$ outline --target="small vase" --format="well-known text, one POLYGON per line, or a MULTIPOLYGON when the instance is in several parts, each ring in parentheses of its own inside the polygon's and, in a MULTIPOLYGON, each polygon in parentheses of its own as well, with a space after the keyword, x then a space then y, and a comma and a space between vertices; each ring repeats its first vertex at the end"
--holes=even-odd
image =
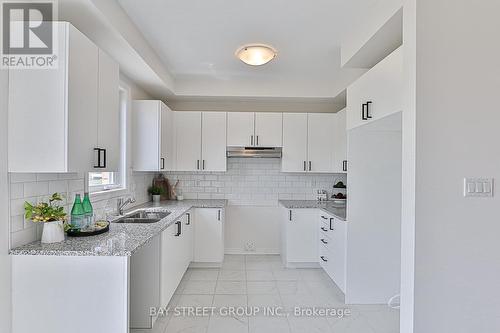
POLYGON ((153 202, 157 203, 160 202, 161 195, 152 195, 153 201, 153 202))
POLYGON ((51 222, 44 222, 43 225, 43 229, 41 242, 44 243, 55 243, 64 241, 64 225, 62 221, 55 221, 51 222))

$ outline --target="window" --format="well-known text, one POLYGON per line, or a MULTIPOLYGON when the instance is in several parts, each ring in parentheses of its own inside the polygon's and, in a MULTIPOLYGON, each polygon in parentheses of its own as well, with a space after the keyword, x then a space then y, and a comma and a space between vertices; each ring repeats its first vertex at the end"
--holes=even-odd
POLYGON ((119 95, 120 121, 120 145, 121 157, 119 169, 115 172, 108 171, 106 172, 88 172, 88 186, 90 192, 100 192, 119 189, 126 189, 126 161, 127 141, 126 137, 127 131, 126 132, 127 124, 127 112, 129 101, 129 96, 128 89, 120 86, 119 95))

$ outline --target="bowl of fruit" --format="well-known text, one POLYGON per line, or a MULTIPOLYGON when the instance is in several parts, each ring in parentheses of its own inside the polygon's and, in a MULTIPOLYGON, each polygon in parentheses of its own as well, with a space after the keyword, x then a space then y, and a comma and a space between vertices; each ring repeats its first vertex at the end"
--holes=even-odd
POLYGON ((335 203, 341 204, 345 204, 347 198, 345 194, 338 192, 340 193, 334 194, 332 196, 332 201, 335 203))

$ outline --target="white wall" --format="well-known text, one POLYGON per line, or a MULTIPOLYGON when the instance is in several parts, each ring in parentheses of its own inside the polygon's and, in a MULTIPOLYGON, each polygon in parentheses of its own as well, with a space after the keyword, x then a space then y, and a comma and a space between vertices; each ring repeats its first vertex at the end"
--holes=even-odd
POLYGON ((415 333, 453 332, 457 333, 500 332, 500 209, 500 193, 496 189, 494 198, 463 198, 463 177, 492 177, 500 181, 500 155, 498 149, 500 138, 500 118, 498 98, 500 87, 500 45, 499 41, 500 21, 498 17, 500 2, 496 0, 471 1, 465 0, 418 0, 416 23, 417 30, 416 129, 416 244, 415 273, 415 333))
POLYGON ((10 332, 11 316, 11 262, 9 254, 8 256, 10 233, 9 232, 9 208, 8 183, 7 144, 7 112, 8 90, 8 72, 4 70, 0 70, 0 332, 10 332))
POLYGON ((339 180, 346 181, 346 174, 303 174, 281 173, 281 159, 257 158, 229 158, 227 162, 227 172, 194 173, 190 172, 168 172, 164 173, 171 183, 180 180, 179 187, 186 199, 228 199, 228 205, 226 215, 225 240, 225 250, 229 253, 244 252, 246 242, 254 242, 258 253, 279 253, 280 245, 280 212, 278 200, 316 200, 316 189, 327 189, 330 193, 335 182, 339 180))

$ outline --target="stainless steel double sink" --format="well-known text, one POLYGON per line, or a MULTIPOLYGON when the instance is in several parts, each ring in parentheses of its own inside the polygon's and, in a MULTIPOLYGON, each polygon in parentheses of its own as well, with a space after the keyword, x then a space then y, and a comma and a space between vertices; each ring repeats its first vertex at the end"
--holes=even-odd
POLYGON ((145 210, 138 210, 124 216, 112 222, 115 223, 155 223, 168 216, 171 213, 168 211, 156 211, 144 209, 145 210))

